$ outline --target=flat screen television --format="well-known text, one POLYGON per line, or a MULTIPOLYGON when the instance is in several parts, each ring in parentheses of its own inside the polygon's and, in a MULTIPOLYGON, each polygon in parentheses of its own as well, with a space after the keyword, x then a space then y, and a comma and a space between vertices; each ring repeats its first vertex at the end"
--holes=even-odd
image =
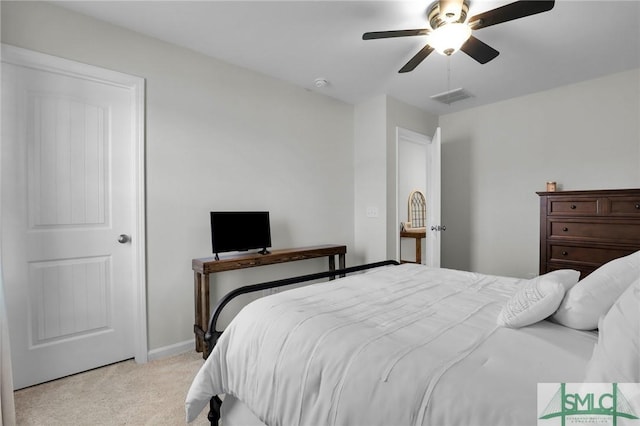
POLYGON ((215 211, 210 213, 212 242, 212 248, 216 259, 219 259, 218 253, 237 251, 246 251, 256 249, 260 249, 259 253, 264 254, 268 254, 267 248, 271 247, 270 220, 268 211, 215 211))

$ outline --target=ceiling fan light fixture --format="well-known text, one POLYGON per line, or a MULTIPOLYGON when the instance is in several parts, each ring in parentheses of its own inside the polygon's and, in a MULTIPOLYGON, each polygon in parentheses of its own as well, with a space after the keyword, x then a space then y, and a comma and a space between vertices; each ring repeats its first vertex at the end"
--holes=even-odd
POLYGON ((449 56, 458 51, 464 43, 468 40, 471 35, 471 29, 466 23, 449 23, 441 26, 432 31, 429 35, 428 43, 432 47, 439 53, 445 56, 449 56))
POLYGON ((421 36, 427 36, 427 43, 397 72, 405 73, 413 70, 435 50, 442 55, 450 56, 461 49, 469 56, 480 64, 484 64, 494 59, 499 55, 498 51, 471 35, 472 31, 549 11, 554 8, 555 0, 518 0, 473 16, 467 19, 469 8, 469 0, 434 0, 429 7, 427 15, 429 28, 368 32, 363 34, 363 40, 398 37, 421 36))

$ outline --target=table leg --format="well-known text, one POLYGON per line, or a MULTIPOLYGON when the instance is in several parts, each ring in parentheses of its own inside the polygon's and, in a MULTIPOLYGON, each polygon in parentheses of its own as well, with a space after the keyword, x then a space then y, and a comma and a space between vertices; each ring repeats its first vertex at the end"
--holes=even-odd
MULTIPOLYGON (((330 271, 334 271, 335 269, 335 256, 333 255, 329 255, 331 256, 328 256, 329 265, 329 269, 330 271)), ((329 280, 333 280, 336 278, 333 276, 329 278, 329 280)))
MULTIPOLYGON (((201 327, 202 322, 201 297, 201 274, 198 272, 194 272, 194 295, 195 313, 194 326, 201 327)), ((195 348, 197 352, 203 352, 202 340, 196 332, 195 337, 195 348)))
MULTIPOLYGON (((339 261, 339 269, 343 269, 346 267, 345 258, 345 254, 340 254, 338 255, 339 261)), ((340 277, 345 277, 345 274, 341 274, 340 277)))
MULTIPOLYGON (((209 304, 210 296, 209 292, 210 288, 210 278, 208 274, 203 274, 201 290, 201 310, 202 314, 201 323, 201 327, 205 335, 208 329, 208 324, 210 317, 210 308, 209 304)), ((203 348, 205 347, 205 343, 203 341, 203 348)))
POLYGON ((422 239, 420 238, 416 238, 416 262, 417 264, 421 264, 422 260, 421 249, 421 243, 422 239))

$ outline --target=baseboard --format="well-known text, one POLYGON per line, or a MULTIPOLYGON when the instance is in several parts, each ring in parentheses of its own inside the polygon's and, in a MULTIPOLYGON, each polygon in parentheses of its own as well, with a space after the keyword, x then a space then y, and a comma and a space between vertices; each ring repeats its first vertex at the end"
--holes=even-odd
POLYGON ((151 361, 171 356, 177 355, 195 350, 195 343, 193 339, 189 340, 170 345, 159 348, 153 349, 148 352, 148 360, 151 361))

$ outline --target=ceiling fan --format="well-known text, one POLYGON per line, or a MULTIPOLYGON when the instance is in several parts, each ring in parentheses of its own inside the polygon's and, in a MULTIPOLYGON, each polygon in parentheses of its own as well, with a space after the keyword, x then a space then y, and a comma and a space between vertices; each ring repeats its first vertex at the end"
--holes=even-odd
POLYGON ((402 73, 412 71, 434 50, 448 57, 460 49, 481 64, 485 64, 499 55, 498 51, 473 36, 472 32, 486 27, 548 11, 554 7, 555 0, 546 1, 538 0, 529 1, 525 0, 517 1, 473 16, 467 20, 467 15, 469 7, 469 0, 440 0, 432 3, 428 9, 429 28, 386 31, 368 32, 363 34, 363 40, 412 36, 427 36, 427 44, 398 71, 402 73))

